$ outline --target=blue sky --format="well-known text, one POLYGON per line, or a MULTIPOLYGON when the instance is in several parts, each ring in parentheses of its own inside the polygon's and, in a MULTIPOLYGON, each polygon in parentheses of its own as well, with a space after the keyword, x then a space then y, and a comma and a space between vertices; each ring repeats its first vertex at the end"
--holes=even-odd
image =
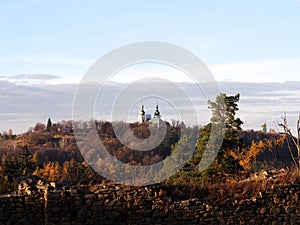
POLYGON ((169 42, 183 47, 193 52, 206 63, 214 74, 217 80, 264 82, 271 81, 283 82, 289 80, 299 80, 300 66, 300 0, 223 1, 99 1, 14 0, 1 2, 0 13, 0 76, 6 77, 21 74, 48 74, 60 77, 49 81, 53 83, 77 83, 92 63, 104 54, 115 48, 132 42, 152 40, 169 42))
MULTIPOLYGON (((194 53, 207 65, 226 93, 232 94, 241 93, 240 114, 245 123, 244 128, 260 129, 261 123, 267 122, 268 127, 275 128, 284 111, 289 116, 291 124, 295 124, 299 112, 300 56, 300 0, 266 0, 190 1, 167 0, 163 1, 115 1, 25 0, 1 1, 0 10, 0 101, 2 106, 0 110, 0 132, 13 128, 14 131, 21 132, 38 122, 46 122, 49 116, 55 121, 71 119, 73 99, 76 87, 87 70, 97 59, 116 48, 133 42, 146 41, 161 41, 178 45, 194 53), (257 87, 250 82, 260 83, 257 87)), ((180 74, 173 69, 157 66, 150 67, 146 65, 127 69, 118 77, 119 81, 124 77, 131 82, 129 76, 134 79, 141 75, 153 74, 171 78, 180 74)))

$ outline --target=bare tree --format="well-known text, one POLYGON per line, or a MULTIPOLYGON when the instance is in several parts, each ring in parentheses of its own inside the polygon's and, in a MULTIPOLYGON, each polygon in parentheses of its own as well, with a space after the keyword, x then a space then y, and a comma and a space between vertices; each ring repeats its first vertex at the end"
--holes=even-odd
POLYGON ((295 138, 292 133, 290 128, 288 127, 286 115, 285 113, 284 116, 282 116, 283 123, 279 124, 280 127, 284 129, 284 133, 286 134, 288 138, 287 139, 288 148, 290 152, 291 156, 295 166, 297 174, 300 174, 300 114, 297 123, 297 137, 295 138), (295 157, 292 151, 292 146, 296 147, 297 151, 297 155, 295 157))

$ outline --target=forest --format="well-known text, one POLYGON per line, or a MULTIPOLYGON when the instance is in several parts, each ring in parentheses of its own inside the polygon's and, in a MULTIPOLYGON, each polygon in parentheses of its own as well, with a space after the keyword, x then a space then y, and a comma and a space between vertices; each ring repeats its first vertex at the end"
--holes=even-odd
MULTIPOLYGON (((255 172, 270 169, 284 169, 296 173, 298 166, 297 146, 293 143, 294 137, 289 136, 287 132, 280 133, 273 130, 267 131, 242 130, 242 121, 235 116, 238 109, 239 94, 232 96, 221 94, 213 101, 209 101, 209 107, 212 111, 211 123, 201 126, 188 127, 181 121, 163 121, 166 127, 166 133, 162 142, 156 147, 150 151, 136 151, 121 143, 115 133, 111 122, 98 120, 82 121, 64 121, 53 123, 50 118, 45 124, 39 122, 33 128, 29 128, 27 132, 20 134, 15 134, 10 130, 0 135, 0 193, 9 193, 14 192, 20 180, 33 176, 41 179, 59 182, 65 185, 93 184, 107 182, 106 178, 100 175, 86 162, 78 148, 74 133, 74 126, 81 127, 83 139, 92 146, 94 139, 90 137, 90 132, 96 131, 98 136, 110 155, 126 164, 141 166, 154 164, 169 157, 179 140, 183 130, 199 134, 195 148, 194 154, 181 170, 163 182, 167 185, 184 184, 192 186, 218 179, 245 179, 255 172), (202 158, 209 141, 213 124, 224 122, 224 139, 216 157, 210 166, 205 171, 199 171, 198 165, 202 158)), ((128 125, 135 136, 141 139, 145 139, 150 136, 149 122, 140 123, 136 122, 128 125)), ((92 157, 96 149, 90 148, 87 144, 87 152, 83 153, 92 157)), ((118 122, 118 126, 125 126, 125 122, 118 122)))

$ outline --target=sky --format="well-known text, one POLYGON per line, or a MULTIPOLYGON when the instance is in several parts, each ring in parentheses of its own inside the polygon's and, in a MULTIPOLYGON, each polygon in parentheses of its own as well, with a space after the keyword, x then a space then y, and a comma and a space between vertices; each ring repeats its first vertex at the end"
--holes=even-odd
POLYGON ((288 80, 299 80, 300 64, 300 47, 299 43, 300 35, 300 0, 224 1, 132 1, 101 1, 13 0, 1 2, 0 13, 0 75, 5 76, 20 74, 50 74, 60 77, 50 82, 63 83, 78 82, 91 64, 103 55, 111 50, 128 43, 151 40, 169 42, 183 47, 194 53, 206 64, 210 67, 217 80, 248 81, 264 82, 269 80, 281 82, 288 80))
MULTIPOLYGON (((13 120, 11 115, 27 115, 23 122, 13 125, 13 130, 22 131, 27 126, 47 116, 46 113, 33 117, 31 111, 39 101, 23 100, 22 109, 9 107, 10 101, 17 102, 15 94, 9 91, 17 91, 21 97, 24 90, 40 88, 59 92, 63 84, 78 84, 90 66, 98 59, 105 54, 116 48, 130 43, 142 41, 159 41, 171 43, 182 47, 196 54, 209 68, 218 82, 239 82, 251 85, 251 83, 278 83, 293 82, 300 81, 300 0, 293 0, 201 1, 178 1, 174 0, 158 1, 99 1, 39 0, 12 0, 1 2, 0 13, 0 75, 1 87, 0 132, 8 129, 8 122, 13 120)), ((290 108, 270 102, 266 110, 270 110, 271 105, 276 112, 289 112, 290 108)), ((129 73, 115 81, 131 81, 129 77, 141 72, 141 68, 133 68, 129 73)), ((293 98, 293 116, 299 109, 300 102, 293 98)), ((70 117, 72 109, 68 110, 61 116, 52 116, 57 118, 70 117)), ((234 84, 232 91, 246 91, 248 87, 239 88, 234 84)), ((261 121, 245 126, 259 128, 261 121)), ((72 94, 68 93, 68 100, 67 105, 72 105, 72 94)), ((174 70, 164 71, 167 77, 172 75, 174 70)), ((297 96, 297 88, 293 88, 293 96, 297 96)), ((274 89, 270 86, 271 93, 275 99, 274 89)), ((271 123, 277 122, 275 118, 271 123)))

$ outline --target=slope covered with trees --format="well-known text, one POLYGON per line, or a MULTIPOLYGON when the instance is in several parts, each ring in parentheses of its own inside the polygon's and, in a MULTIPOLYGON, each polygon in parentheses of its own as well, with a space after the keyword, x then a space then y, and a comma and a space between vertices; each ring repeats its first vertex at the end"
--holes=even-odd
MULTIPOLYGON (((73 125, 81 127, 83 131, 82 138, 92 146, 95 141, 90 134, 96 130, 98 136, 101 140, 108 153, 118 160, 124 163, 138 166, 151 165, 168 158, 178 143, 183 128, 195 132, 200 131, 194 154, 185 166, 177 173, 166 181, 167 184, 197 184, 201 181, 227 177, 246 176, 263 168, 288 167, 292 165, 292 159, 288 157, 290 151, 287 136, 277 133, 270 133, 258 131, 244 131, 240 128, 243 123, 236 115, 238 109, 239 94, 232 96, 221 94, 213 101, 209 101, 209 107, 212 111, 212 116, 210 122, 202 127, 187 128, 184 123, 178 121, 166 122, 166 134, 162 142, 155 148, 149 151, 139 151, 131 149, 119 141, 114 131, 112 123, 107 121, 65 121, 54 123, 49 118, 46 124, 38 123, 24 134, 16 135, 11 131, 0 135, 0 192, 9 192, 14 190, 18 182, 22 177, 35 176, 52 181, 57 181, 69 185, 105 182, 105 179, 95 172, 83 158, 78 148, 73 132, 73 125), (212 146, 210 150, 217 151, 216 157, 206 171, 199 170, 199 164, 203 158, 210 139, 219 139, 219 135, 211 136, 212 127, 222 123, 223 139, 219 149, 212 146)), ((149 123, 129 123, 130 129, 135 136, 143 140, 150 136, 149 123)), ((91 146, 88 150, 91 155, 94 150, 91 146)), ((126 126, 121 121, 118 126, 126 126)), ((187 147, 189 141, 185 139, 187 147)), ((109 171, 110 167, 105 169, 109 171)))

